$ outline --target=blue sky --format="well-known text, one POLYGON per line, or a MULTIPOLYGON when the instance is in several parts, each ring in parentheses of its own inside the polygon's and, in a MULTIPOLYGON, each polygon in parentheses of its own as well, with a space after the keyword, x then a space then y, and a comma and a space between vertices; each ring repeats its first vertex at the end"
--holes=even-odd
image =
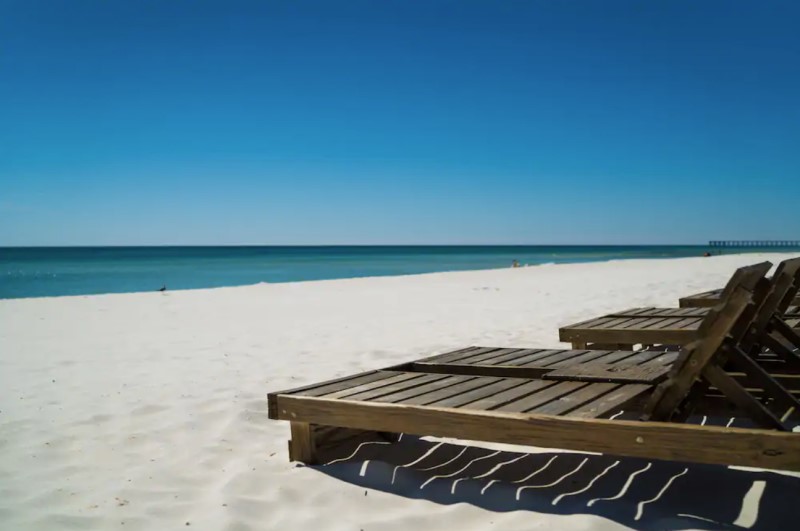
POLYGON ((134 1, 0 0, 0 245, 478 243, 702 243, 710 239, 800 238, 800 6, 797 2, 707 1, 344 1, 134 1))

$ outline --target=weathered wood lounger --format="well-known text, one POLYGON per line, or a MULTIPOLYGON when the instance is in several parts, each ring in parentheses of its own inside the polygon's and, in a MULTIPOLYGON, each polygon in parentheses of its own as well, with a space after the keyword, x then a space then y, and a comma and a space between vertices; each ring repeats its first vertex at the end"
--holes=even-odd
MULTIPOLYGON (((708 312, 708 308, 666 308, 650 310, 631 315, 627 312, 615 313, 559 328, 559 340, 571 343, 574 348, 632 348, 633 344, 650 345, 662 344, 685 345, 697 339, 704 319, 708 312)), ((800 259, 783 261, 770 282, 760 277, 758 286, 753 286, 760 312, 753 335, 754 345, 772 348, 788 358, 792 357, 786 343, 800 349, 800 337, 795 329, 800 328, 800 316, 785 313, 800 288, 800 259)), ((749 268, 741 268, 732 278, 725 290, 730 291, 737 283, 736 275, 740 275, 749 268)), ((769 267, 768 262, 750 267, 766 271, 769 267)))
MULTIPOLYGON (((693 316, 689 317, 679 316, 635 316, 610 314, 604 316, 560 328, 559 335, 561 341, 570 343, 575 349, 590 348, 603 348, 607 346, 611 348, 629 348, 635 345, 685 345, 697 339, 701 332, 700 328, 705 316, 693 316)), ((781 319, 785 324, 796 331, 800 331, 800 316, 781 319)))
POLYGON ((324 461, 326 450, 349 438, 365 441, 391 438, 391 434, 403 433, 560 448, 657 459, 800 470, 800 433, 789 433, 789 421, 797 418, 800 403, 758 365, 752 363, 745 372, 747 377, 764 383, 761 401, 722 369, 749 328, 755 313, 752 293, 739 284, 724 303, 705 318, 702 338, 679 352, 604 352, 482 348, 473 347, 384 369, 269 394, 269 417, 291 422, 290 459, 311 464, 324 461), (728 428, 681 423, 691 412, 705 414, 710 404, 696 392, 703 385, 716 387, 727 402, 762 428, 754 429, 728 428), (635 412, 641 420, 607 419, 622 409, 635 412))
MULTIPOLYGON (((684 297, 679 299, 679 306, 682 308, 709 308, 718 305, 723 295, 723 289, 716 289, 684 297)), ((796 307, 800 305, 800 296, 796 296, 790 303, 796 307)))
MULTIPOLYGON (((712 290, 692 295, 679 299, 679 306, 682 308, 689 308, 698 307, 709 308, 718 304, 726 295, 730 285, 724 288, 712 290)), ((787 300, 782 302, 787 306, 800 306, 800 293, 795 292, 794 294, 789 296, 787 300)), ((797 261, 797 259, 783 261, 778 268, 787 267, 797 267, 790 264, 797 261)), ((780 272, 777 270, 776 275, 780 272)))
MULTIPOLYGON (((684 307, 678 308, 656 307, 637 307, 611 313, 604 317, 654 318, 657 317, 680 317, 687 318, 692 317, 701 318, 706 316, 711 309, 706 307, 684 307)), ((790 306, 783 314, 783 318, 800 318, 800 306, 790 306)))

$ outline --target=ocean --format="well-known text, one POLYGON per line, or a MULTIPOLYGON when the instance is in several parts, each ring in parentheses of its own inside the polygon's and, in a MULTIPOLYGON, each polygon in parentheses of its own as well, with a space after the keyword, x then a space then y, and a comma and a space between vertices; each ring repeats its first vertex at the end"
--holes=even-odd
POLYGON ((0 248, 0 298, 15 298, 154 291, 164 286, 171 290, 247 285, 264 282, 268 283, 484 269, 510 267, 514 259, 522 265, 599 261, 636 258, 659 258, 699 256, 709 249, 704 246, 296 246, 226 246, 222 247, 92 247, 0 248))

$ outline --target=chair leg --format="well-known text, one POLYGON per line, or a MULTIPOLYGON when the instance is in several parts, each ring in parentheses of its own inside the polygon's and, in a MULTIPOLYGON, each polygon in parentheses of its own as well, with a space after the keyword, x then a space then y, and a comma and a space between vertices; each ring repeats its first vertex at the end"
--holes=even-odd
POLYGON ((290 461, 295 461, 310 465, 322 464, 334 457, 341 457, 342 451, 350 451, 346 448, 365 442, 397 442, 399 434, 312 424, 292 421, 290 422, 291 436, 289 443, 289 453, 290 461))
POLYGON ((290 422, 291 438, 289 442, 289 455, 290 461, 297 461, 309 465, 317 464, 318 460, 314 425, 308 423, 298 422, 290 422))

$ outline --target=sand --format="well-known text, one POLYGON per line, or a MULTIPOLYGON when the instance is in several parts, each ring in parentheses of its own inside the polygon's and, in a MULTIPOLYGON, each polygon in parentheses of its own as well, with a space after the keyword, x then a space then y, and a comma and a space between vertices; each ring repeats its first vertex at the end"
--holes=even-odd
POLYGON ((757 529, 785 528, 786 508, 774 498, 800 490, 798 478, 766 472, 658 463, 543 451, 531 455, 488 445, 466 447, 454 441, 407 439, 395 451, 374 446, 348 460, 325 467, 305 467, 287 462, 288 424, 267 419, 266 393, 469 345, 533 347, 559 347, 557 327, 611 311, 643 305, 675 306, 679 296, 722 286, 735 267, 766 259, 776 262, 788 255, 750 255, 703 258, 636 260, 410 276, 262 285, 204 290, 0 301, 0 529, 198 529, 221 530, 276 529, 392 530, 409 529, 649 529, 714 528, 726 523, 757 529))

